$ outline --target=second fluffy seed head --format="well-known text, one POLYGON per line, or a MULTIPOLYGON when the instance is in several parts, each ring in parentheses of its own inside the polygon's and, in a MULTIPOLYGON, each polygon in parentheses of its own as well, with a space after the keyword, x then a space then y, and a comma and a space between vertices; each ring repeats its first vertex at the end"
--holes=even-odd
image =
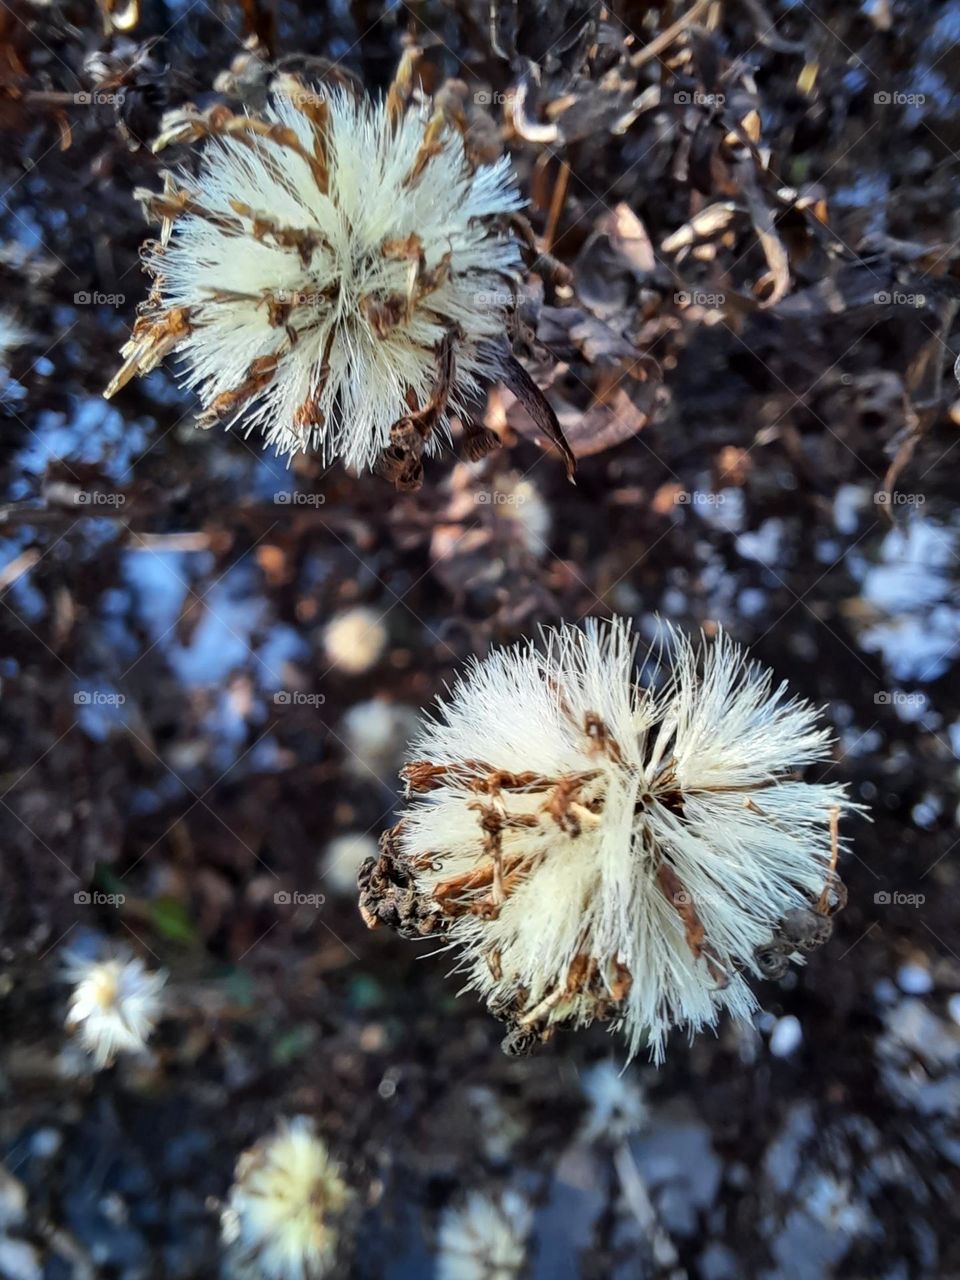
POLYGON ((589 621, 583 629, 567 626, 546 634, 544 646, 521 644, 474 663, 412 745, 413 760, 404 771, 411 803, 401 821, 361 873, 361 909, 369 925, 388 923, 409 936, 445 935, 471 985, 510 1029, 504 1048, 522 1052, 563 1026, 582 1026, 601 1018, 623 1028, 632 1055, 646 1042, 660 1059, 669 1028, 713 1025, 722 1009, 746 1018, 756 1005, 745 974, 774 976, 770 965, 824 942, 842 891, 835 874, 838 817, 848 803, 843 785, 798 781, 793 772, 825 757, 829 740, 814 708, 794 697, 723 635, 699 649, 672 631, 659 688, 646 688, 635 681, 635 644, 627 623, 589 621))

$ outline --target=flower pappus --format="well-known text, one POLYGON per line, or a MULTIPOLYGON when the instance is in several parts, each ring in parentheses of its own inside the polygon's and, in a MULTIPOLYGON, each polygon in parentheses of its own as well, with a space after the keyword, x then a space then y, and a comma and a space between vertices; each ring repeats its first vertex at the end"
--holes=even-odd
POLYGON ((228 1202, 222 1217, 222 1237, 227 1246, 230 1274, 262 1280, 320 1280, 334 1265, 338 1238, 337 1220, 349 1201, 349 1191, 309 1119, 301 1116, 281 1123, 275 1132, 260 1140, 239 1157, 228 1202))
POLYGON ((791 696, 724 635, 698 648, 673 631, 658 691, 636 684, 634 640, 628 622, 588 620, 583 630, 568 625, 545 633, 542 648, 524 642, 473 663, 412 745, 413 760, 403 771, 411 805, 361 872, 361 911, 370 927, 386 922, 411 937, 439 936, 459 953, 459 968, 509 1030, 503 1048, 524 1053, 562 1027, 586 1026, 598 1018, 624 1030, 631 1056, 646 1043, 661 1061, 667 1032, 676 1025, 694 1031, 715 1024, 722 1009, 746 1019, 756 1005, 744 974, 779 976, 788 963, 826 940, 844 895, 836 870, 839 815, 849 804, 843 785, 798 782, 791 773, 826 757, 829 737, 813 707, 791 696))
POLYGON ((135 1053, 143 1050, 163 1011, 163 989, 166 982, 166 973, 149 971, 138 957, 118 955, 99 959, 86 958, 74 952, 66 952, 64 959, 64 977, 73 984, 65 1025, 68 1031, 76 1033, 83 1046, 92 1056, 98 1069, 111 1065, 120 1052, 135 1053))
MULTIPOLYGON (((522 205, 506 156, 494 164, 473 164, 455 111, 413 98, 414 55, 408 53, 386 98, 376 103, 341 86, 312 89, 288 73, 274 78, 272 95, 260 116, 236 115, 220 104, 204 112, 187 109, 170 114, 154 149, 176 142, 204 142, 198 176, 166 174, 164 192, 137 191, 149 215, 162 223, 160 240, 146 247, 144 262, 155 283, 123 353, 126 361, 105 392, 110 397, 133 376, 151 371, 171 351, 182 357, 186 380, 204 404, 199 426, 242 424, 244 432, 260 431, 280 455, 312 450, 359 470, 375 468, 404 487, 416 487, 422 475, 421 455, 432 455, 449 436, 449 415, 464 414, 486 383, 502 373, 506 318, 522 252, 510 220, 522 205)), ((466 448, 480 456, 499 441, 485 428, 468 425, 466 448)))

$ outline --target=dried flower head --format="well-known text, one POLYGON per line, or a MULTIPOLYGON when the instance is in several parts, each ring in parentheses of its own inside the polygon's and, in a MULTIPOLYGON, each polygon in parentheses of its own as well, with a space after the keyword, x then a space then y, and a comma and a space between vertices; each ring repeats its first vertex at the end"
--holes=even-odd
POLYGON ((461 1207, 448 1209, 442 1219, 438 1241, 438 1280, 517 1280, 523 1272, 533 1212, 526 1199, 513 1190, 496 1197, 473 1191, 461 1207))
POLYGON ((237 1160, 235 1179, 222 1220, 222 1235, 235 1273, 255 1275, 260 1280, 317 1280, 333 1267, 338 1239, 337 1220, 349 1201, 349 1191, 309 1120, 302 1116, 281 1123, 274 1133, 260 1140, 237 1160))
POLYGON ((166 982, 166 973, 152 972, 136 956, 118 955, 94 960, 69 951, 65 956, 65 977, 73 986, 65 1024, 68 1031, 77 1033, 83 1046, 93 1057, 98 1069, 112 1064, 119 1052, 142 1052, 163 1010, 163 988, 166 982))
POLYGON ((828 738, 815 709, 794 697, 723 635, 699 649, 670 631, 672 651, 659 692, 635 683, 635 645, 628 623, 588 621, 583 630, 568 626, 546 633, 543 651, 528 643, 499 651, 470 667, 435 720, 422 727, 403 775, 413 803, 361 873, 361 910, 370 927, 387 922, 409 936, 441 936, 460 953, 460 967, 493 1013, 509 1024, 504 1050, 523 1053, 562 1026, 580 1027, 602 1018, 625 1030, 631 1056, 647 1041, 659 1061, 669 1028, 713 1026, 724 1007, 743 1019, 756 1005, 744 973, 779 976, 789 961, 825 941, 843 894, 836 872, 839 812, 849 805, 843 785, 795 781, 791 772, 826 757, 828 738))
MULTIPOLYGON (((236 115, 220 104, 204 112, 188 109, 169 114, 154 149, 181 142, 204 142, 198 176, 166 174, 163 193, 137 192, 149 215, 162 222, 161 238, 144 253, 154 286, 123 352, 125 363, 105 393, 110 397, 135 374, 149 372, 172 350, 183 356, 187 382, 202 398, 201 426, 242 423, 245 432, 260 430, 281 455, 316 449, 325 461, 337 457, 356 469, 377 468, 409 488, 419 483, 422 454, 434 454, 448 435, 449 414, 464 414, 484 384, 503 373, 503 341, 522 251, 510 220, 521 204, 507 160, 476 165, 464 140, 462 112, 443 95, 434 103, 413 100, 416 51, 409 52, 385 101, 359 99, 343 86, 312 89, 288 73, 277 77, 262 116, 236 115)), ((497 442, 477 426, 466 445, 479 454, 497 442)))
POLYGON ((372 609, 358 606, 337 613, 324 628, 323 640, 326 656, 333 665, 349 674, 361 674, 372 668, 379 660, 388 642, 388 633, 380 615, 372 609))

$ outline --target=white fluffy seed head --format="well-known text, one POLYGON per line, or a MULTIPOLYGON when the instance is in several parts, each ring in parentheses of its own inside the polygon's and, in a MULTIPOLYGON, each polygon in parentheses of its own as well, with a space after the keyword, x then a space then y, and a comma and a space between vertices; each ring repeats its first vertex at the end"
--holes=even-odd
POLYGON ((149 971, 138 957, 122 955, 93 959, 68 951, 64 957, 64 975, 73 985, 65 1025, 67 1030, 77 1035, 85 1050, 91 1054, 98 1069, 111 1065, 119 1053, 136 1053, 143 1050, 163 1011, 163 988, 166 982, 166 973, 149 971))
POLYGON ((713 1026, 723 1008, 745 1019, 756 1005, 744 975, 767 972, 760 959, 772 952, 784 961, 810 949, 797 921, 824 941, 842 889, 833 870, 839 848, 835 824, 848 803, 843 785, 795 781, 793 772, 826 757, 829 739, 815 709, 794 697, 723 635, 699 648, 671 630, 659 691, 637 686, 634 642, 627 622, 589 620, 583 630, 568 625, 546 634, 543 648, 523 643, 474 663, 414 742, 404 775, 413 801, 385 844, 385 855, 360 894, 366 922, 395 918, 402 900, 407 934, 445 936, 468 983, 511 1028, 504 1048, 522 1052, 560 1027, 607 1020, 625 1031, 631 1057, 646 1043, 659 1061, 669 1029, 713 1026), (415 891, 404 899, 395 886, 411 874, 415 891), (393 881, 390 860, 404 873, 393 881))
POLYGON ((439 1231, 437 1267, 439 1280, 517 1280, 523 1273, 533 1212, 526 1199, 513 1190, 496 1197, 473 1191, 462 1206, 448 1209, 443 1217, 439 1231))
POLYGON ((349 674, 361 674, 371 669, 378 661, 387 645, 388 635, 380 615, 372 609, 358 606, 336 614, 325 627, 323 635, 324 647, 327 658, 336 667, 349 674))
POLYGON ((127 361, 106 392, 111 395, 136 373, 149 372, 170 350, 180 354, 186 383, 197 391, 204 407, 200 425, 241 424, 245 432, 259 431, 281 455, 316 449, 325 462, 337 456, 357 470, 373 467, 391 442, 391 428, 421 411, 431 415, 422 450, 433 454, 448 434, 449 415, 461 413, 501 368, 493 344, 502 339, 519 259, 519 245, 502 218, 521 206, 506 157, 493 165, 473 165, 457 126, 428 104, 399 106, 394 90, 386 101, 358 100, 341 88, 311 91, 291 77, 281 77, 261 117, 233 116, 224 108, 175 114, 156 144, 205 139, 199 174, 168 176, 164 194, 138 193, 150 213, 164 222, 161 239, 144 258, 156 283, 124 353, 127 361), (439 371, 444 343, 453 349, 453 371, 439 371))
POLYGON ((298 1117, 281 1123, 274 1133, 260 1140, 237 1160, 235 1179, 222 1220, 222 1235, 234 1274, 255 1276, 260 1280, 318 1280, 330 1270, 335 1260, 338 1235, 337 1222, 349 1199, 349 1191, 308 1118, 298 1117))

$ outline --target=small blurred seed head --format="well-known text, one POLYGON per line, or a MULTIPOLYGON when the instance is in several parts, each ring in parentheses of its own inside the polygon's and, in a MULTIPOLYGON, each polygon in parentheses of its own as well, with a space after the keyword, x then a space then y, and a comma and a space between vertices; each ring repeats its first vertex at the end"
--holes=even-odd
POLYGON ((338 1221, 351 1195, 323 1143, 315 1134, 312 1123, 303 1116, 282 1122, 272 1134, 263 1138, 239 1157, 227 1205, 222 1217, 222 1231, 230 1274, 248 1280, 320 1280, 334 1265, 338 1239, 338 1221))
POLYGON ((323 637, 325 652, 329 661, 340 670, 350 674, 362 674, 376 665, 385 650, 388 640, 387 630, 379 614, 369 608, 359 606, 337 613, 324 629, 323 637))
POLYGON ((588 1106, 584 1127, 584 1139, 589 1140, 598 1139, 615 1144, 643 1128, 647 1121, 648 1111, 636 1074, 636 1067, 623 1067, 609 1059, 594 1064, 582 1073, 581 1084, 588 1106))
POLYGON ((6 368, 11 354, 30 340, 30 334, 10 312, 0 311, 0 369, 6 368))
POLYGON ((518 538, 531 555, 542 556, 546 550, 552 522, 550 510, 535 484, 517 472, 513 471, 496 477, 493 491, 495 515, 510 522, 518 538))
POLYGON ((64 955, 66 979, 73 984, 65 1025, 68 1031, 76 1034, 86 1051, 91 1054, 98 1069, 111 1065, 119 1053, 136 1053, 143 1050, 163 1011, 163 988, 166 982, 166 973, 149 971, 140 959, 134 956, 118 955, 101 959, 89 959, 73 951, 64 955))
POLYGON ((357 878, 361 866, 368 857, 377 857, 378 843, 371 835, 358 832, 341 834, 331 840, 325 850, 321 868, 321 877, 325 886, 345 897, 355 897, 357 890, 357 878))
POLYGON ((438 1280, 518 1280, 524 1272, 532 1215, 528 1201, 516 1191, 507 1191, 496 1197, 475 1191, 469 1194, 462 1206, 448 1209, 443 1216, 439 1232, 437 1266, 438 1280))
POLYGON ((343 736, 347 752, 344 764, 347 771, 360 778, 385 778, 394 773, 408 738, 416 728, 418 717, 413 708, 377 697, 354 704, 343 716, 343 736))

